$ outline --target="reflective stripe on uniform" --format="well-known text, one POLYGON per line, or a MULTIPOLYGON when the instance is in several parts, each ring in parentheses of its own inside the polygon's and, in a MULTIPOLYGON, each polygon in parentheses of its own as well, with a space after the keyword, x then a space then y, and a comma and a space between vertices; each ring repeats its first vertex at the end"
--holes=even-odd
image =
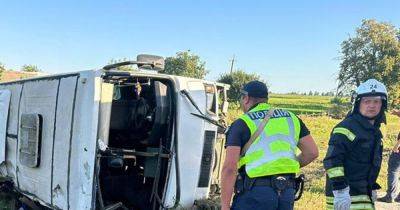
MULTIPOLYGON (((373 204, 372 201, 368 195, 359 195, 355 196, 349 196, 351 197, 351 201, 352 203, 350 209, 359 210, 373 210, 375 209, 373 204)), ((330 210, 332 209, 333 210, 334 208, 333 201, 334 203, 334 197, 328 196, 326 198, 326 208, 330 210)))
POLYGON ((344 176, 344 167, 333 167, 335 168, 331 168, 327 170, 327 175, 328 173, 329 178, 340 177, 340 176, 344 176))
MULTIPOLYGON (((362 203, 358 204, 351 204, 350 209, 353 210, 375 210, 374 205, 370 204, 367 204, 362 203)), ((334 205, 332 204, 326 204, 326 209, 329 210, 334 210, 334 205)))
MULTIPOLYGON (((351 197, 351 201, 354 202, 368 202, 368 203, 372 202, 372 201, 368 195, 358 195, 354 196, 349 196, 351 197)), ((333 203, 334 197, 332 196, 326 196, 326 202, 329 203, 333 203)))
POLYGON ((351 204, 351 205, 350 209, 357 210, 373 210, 375 209, 373 204, 372 203, 366 204, 368 203, 358 203, 356 204, 351 204))
POLYGON ((349 129, 341 127, 338 127, 334 129, 332 133, 335 134, 337 133, 345 135, 350 141, 353 141, 356 137, 356 135, 349 130, 349 129))
POLYGON ((351 196, 352 203, 353 202, 372 202, 369 196, 367 195, 358 195, 356 196, 351 196))

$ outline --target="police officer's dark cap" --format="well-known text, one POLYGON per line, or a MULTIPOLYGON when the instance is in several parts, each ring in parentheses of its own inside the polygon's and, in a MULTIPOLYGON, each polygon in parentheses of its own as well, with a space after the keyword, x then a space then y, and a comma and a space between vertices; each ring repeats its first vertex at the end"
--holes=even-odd
POLYGON ((256 81, 252 81, 244 85, 241 91, 241 93, 247 95, 251 97, 258 98, 268 98, 268 89, 265 83, 258 81, 254 80, 256 81))

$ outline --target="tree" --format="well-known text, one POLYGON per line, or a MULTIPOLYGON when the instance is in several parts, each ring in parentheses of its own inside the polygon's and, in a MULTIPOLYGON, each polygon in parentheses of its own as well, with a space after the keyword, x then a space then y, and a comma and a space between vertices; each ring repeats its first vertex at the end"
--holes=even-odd
POLYGON ((244 84, 254 80, 260 80, 260 76, 256 74, 251 74, 247 73, 243 70, 237 70, 230 73, 229 73, 221 75, 217 81, 223 83, 228 84, 232 87, 228 90, 228 97, 231 102, 238 102, 240 98, 240 91, 244 84))
POLYGON ((5 67, 1 62, 0 65, 0 82, 2 77, 3 72, 7 71, 6 70, 5 67))
POLYGON ((22 67, 22 71, 27 72, 40 72, 41 70, 35 65, 23 65, 22 67))
POLYGON ((355 86, 359 85, 366 80, 372 78, 379 80, 385 84, 389 91, 391 100, 392 99, 400 98, 400 30, 388 23, 381 23, 374 20, 363 20, 362 25, 356 29, 356 34, 354 37, 350 37, 341 43, 341 58, 340 71, 338 77, 339 82, 338 89, 338 93, 348 92, 355 86))
POLYGON ((165 68, 164 73, 169 74, 189 77, 201 79, 204 79, 208 72, 205 68, 205 62, 201 61, 199 56, 196 55, 187 51, 183 51, 185 52, 177 52, 175 57, 167 57, 165 60, 165 68))

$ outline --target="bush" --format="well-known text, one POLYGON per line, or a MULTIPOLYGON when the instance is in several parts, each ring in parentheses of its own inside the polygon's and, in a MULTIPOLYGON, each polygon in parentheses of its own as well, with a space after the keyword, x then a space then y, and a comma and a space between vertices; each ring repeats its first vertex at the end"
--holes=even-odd
POLYGON ((242 70, 237 70, 233 72, 221 75, 217 82, 228 84, 232 87, 228 90, 228 97, 230 102, 238 102, 240 98, 240 91, 244 84, 254 80, 260 80, 260 76, 256 74, 249 74, 242 70))
POLYGON ((205 66, 205 62, 200 59, 200 57, 194 54, 189 51, 185 51, 181 52, 177 52, 175 57, 167 57, 165 60, 165 68, 163 73, 168 74, 182 76, 195 78, 202 79, 208 74, 208 70, 206 70, 205 66))
POLYGON ((343 119, 348 114, 349 110, 348 106, 335 104, 332 107, 327 110, 328 115, 335 119, 343 119))
POLYGON ((337 97, 337 96, 333 98, 330 100, 331 105, 332 104, 340 104, 338 105, 342 104, 345 104, 346 102, 347 101, 343 98, 341 97, 337 97))
POLYGON ((339 97, 333 97, 330 102, 333 105, 327 110, 327 114, 333 118, 337 119, 341 119, 345 117, 351 109, 351 103, 347 100, 345 98, 339 97))

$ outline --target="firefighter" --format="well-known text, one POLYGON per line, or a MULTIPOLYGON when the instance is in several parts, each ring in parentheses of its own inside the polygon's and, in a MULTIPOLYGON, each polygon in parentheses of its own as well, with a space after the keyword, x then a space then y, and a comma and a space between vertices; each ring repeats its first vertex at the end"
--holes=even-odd
POLYGON ((288 210, 293 209, 296 187, 295 174, 304 166, 316 159, 318 155, 318 149, 309 131, 303 122, 295 115, 288 111, 280 109, 275 110, 267 104, 268 90, 265 84, 259 81, 253 81, 246 84, 241 91, 241 105, 242 109, 245 113, 231 125, 227 134, 226 147, 226 156, 222 172, 221 184, 222 188, 221 200, 222 210, 232 209, 251 210, 288 210), (230 206, 232 195, 235 190, 232 208, 230 206), (298 147, 301 153, 296 157, 296 151, 298 147))
POLYGON ((327 209, 343 210, 354 209, 375 209, 374 204, 376 197, 376 190, 381 188, 376 182, 380 170, 382 159, 382 134, 380 130, 381 123, 385 122, 385 111, 387 108, 387 99, 388 95, 385 85, 374 79, 369 79, 357 88, 352 110, 346 118, 333 128, 331 133, 328 150, 323 162, 327 174, 326 179, 326 197, 327 209))

